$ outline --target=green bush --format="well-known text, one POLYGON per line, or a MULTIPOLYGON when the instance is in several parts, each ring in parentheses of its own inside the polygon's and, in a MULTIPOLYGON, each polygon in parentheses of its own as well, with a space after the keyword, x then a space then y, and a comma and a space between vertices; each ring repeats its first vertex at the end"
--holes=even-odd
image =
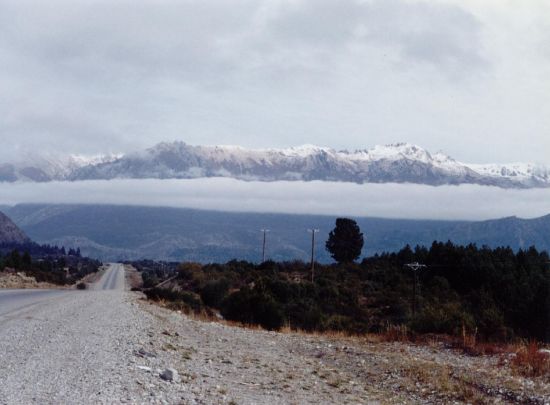
POLYGON ((411 330, 418 333, 439 333, 457 335, 461 333, 463 326, 469 331, 475 330, 475 323, 473 317, 462 309, 459 303, 455 302, 449 303, 441 303, 426 306, 410 323, 411 330))
POLYGON ((270 330, 278 330, 284 325, 284 318, 281 306, 275 301, 271 295, 246 287, 229 295, 223 302, 222 309, 222 314, 226 319, 241 322, 245 324, 258 324, 264 328, 270 330))
POLYGON ((226 296, 228 292, 229 288, 229 282, 225 279, 207 282, 200 292, 200 296, 204 304, 211 307, 219 308, 223 300, 226 296))
POLYGON ((164 300, 170 302, 178 302, 186 304, 190 308, 196 311, 198 311, 202 308, 202 304, 199 298, 194 294, 190 292, 185 291, 181 292, 163 288, 154 288, 143 291, 149 300, 158 301, 164 300))

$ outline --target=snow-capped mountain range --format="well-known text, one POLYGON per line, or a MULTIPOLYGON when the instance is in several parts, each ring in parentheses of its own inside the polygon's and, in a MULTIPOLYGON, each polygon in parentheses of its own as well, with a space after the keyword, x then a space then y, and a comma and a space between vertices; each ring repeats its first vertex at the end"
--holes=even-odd
POLYGON ((194 146, 178 141, 170 143, 162 143, 141 152, 122 155, 105 155, 89 157, 72 155, 64 157, 43 156, 30 158, 18 163, 0 164, 0 180, 5 182, 28 181, 42 182, 49 181, 69 181, 128 178, 136 179, 153 178, 157 179, 219 177, 225 177, 251 181, 315 181, 328 181, 366 183, 410 183, 432 185, 480 184, 506 188, 523 188, 550 187, 550 168, 531 164, 491 164, 485 165, 461 163, 442 153, 433 154, 418 146, 406 143, 400 143, 353 151, 339 151, 329 148, 307 145, 285 149, 247 149, 237 146, 194 146))

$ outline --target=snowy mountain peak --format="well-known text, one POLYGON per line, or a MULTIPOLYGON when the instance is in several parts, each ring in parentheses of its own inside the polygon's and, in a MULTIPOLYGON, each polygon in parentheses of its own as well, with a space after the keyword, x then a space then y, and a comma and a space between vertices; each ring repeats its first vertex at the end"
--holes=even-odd
POLYGON ((285 149, 273 150, 285 155, 302 157, 303 158, 322 153, 336 153, 333 149, 325 147, 320 147, 315 145, 309 144, 302 145, 285 149))
MULTIPOLYGON (((17 174, 19 180, 40 181, 60 180, 64 179, 74 171, 82 167, 113 162, 123 156, 122 154, 104 154, 90 155, 76 154, 64 155, 59 152, 46 152, 42 154, 28 154, 23 158, 15 162, 3 165, 6 168, 11 168, 12 171, 17 174)), ((0 175, 0 182, 2 180, 0 175)))
POLYGON ((381 146, 377 146, 367 151, 369 155, 376 159, 399 159, 403 158, 427 162, 432 159, 430 153, 424 149, 416 145, 407 143, 397 143, 381 146))
POLYGON ((337 151, 333 149, 309 144, 282 149, 250 149, 233 145, 194 146, 181 141, 160 143, 144 151, 125 155, 99 155, 95 156, 69 155, 64 157, 45 155, 17 165, 0 164, 0 181, 27 181, 76 180, 130 178, 182 178, 227 177, 244 180, 269 181, 319 180, 364 183, 411 183, 431 185, 464 184, 474 184, 513 188, 550 187, 550 168, 530 164, 488 165, 466 164, 455 160, 442 152, 432 154, 420 146, 408 143, 395 143, 351 152, 346 150, 337 151))

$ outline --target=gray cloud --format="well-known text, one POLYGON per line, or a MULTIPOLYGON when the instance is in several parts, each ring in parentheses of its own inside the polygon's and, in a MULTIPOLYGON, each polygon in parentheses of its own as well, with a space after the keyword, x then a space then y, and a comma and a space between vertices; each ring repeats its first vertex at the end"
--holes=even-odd
MULTIPOLYGON (((539 50, 547 34, 541 29, 533 30, 528 19, 515 19, 515 8, 493 3, 467 1, 355 0, 171 1, 53 1, 7 0, 0 3, 0 140, 0 162, 27 151, 56 150, 83 153, 132 151, 165 140, 179 139, 194 143, 228 143, 254 147, 279 146, 316 143, 337 148, 358 148, 397 141, 415 142, 432 150, 443 149, 456 158, 471 161, 548 160, 550 113, 547 98, 550 86, 546 80, 550 62, 539 50)), ((550 13, 542 1, 523 5, 522 12, 543 21, 550 13)))
POLYGON ((403 55, 404 63, 414 60, 431 64, 437 68, 448 70, 454 79, 458 75, 467 75, 478 69, 487 66, 483 54, 481 38, 482 24, 474 15, 461 7, 445 5, 440 3, 414 2, 403 3, 396 0, 373 3, 374 24, 372 29, 366 27, 367 37, 397 47, 403 55))
POLYGON ((277 42, 281 48, 298 44, 312 52, 323 50, 327 52, 323 58, 340 57, 351 47, 358 46, 377 47, 381 45, 389 48, 388 52, 396 52, 399 60, 406 69, 411 62, 428 63, 442 70, 451 70, 454 77, 457 73, 466 74, 485 65, 482 53, 481 34, 482 24, 473 14, 460 7, 433 2, 410 2, 398 0, 372 1, 368 2, 350 1, 343 7, 341 1, 331 0, 323 0, 312 2, 297 2, 286 8, 281 8, 275 18, 267 24, 267 32, 281 40, 277 42))
POLYGON ((229 179, 211 178, 195 180, 121 180, 47 183, 34 184, 24 183, 0 183, 0 204, 13 205, 19 203, 62 203, 117 204, 182 207, 231 211, 293 213, 362 216, 394 218, 435 219, 457 219, 476 220, 515 216, 530 218, 550 214, 550 189, 518 190, 504 190, 498 188, 468 185, 436 187, 400 184, 374 184, 362 185, 343 183, 317 182, 276 182, 270 183, 246 182, 229 179))

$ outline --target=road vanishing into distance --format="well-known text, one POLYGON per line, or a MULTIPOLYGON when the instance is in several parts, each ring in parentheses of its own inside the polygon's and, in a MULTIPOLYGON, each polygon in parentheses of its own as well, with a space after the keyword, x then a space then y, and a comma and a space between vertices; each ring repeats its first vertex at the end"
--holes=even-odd
POLYGON ((134 308, 125 295, 125 270, 122 264, 110 264, 100 279, 87 290, 0 290, 0 404, 43 404, 110 403, 113 398, 125 397, 120 391, 124 381, 123 367, 127 367, 128 360, 132 355, 132 344, 139 329, 134 308))
MULTIPOLYGON (((40 305, 46 305, 52 300, 58 299, 71 294, 78 294, 83 292, 72 290, 41 290, 23 289, 19 290, 13 289, 0 290, 0 326, 5 318, 15 319, 19 316, 26 316, 27 313, 32 312, 34 307, 40 305)), ((124 267, 120 264, 111 264, 99 281, 92 286, 92 290, 112 290, 117 289, 124 290, 124 267)))
POLYGON ((92 286, 92 290, 124 290, 125 286, 124 269, 124 265, 117 263, 113 264, 110 264, 108 269, 97 283, 92 286))

